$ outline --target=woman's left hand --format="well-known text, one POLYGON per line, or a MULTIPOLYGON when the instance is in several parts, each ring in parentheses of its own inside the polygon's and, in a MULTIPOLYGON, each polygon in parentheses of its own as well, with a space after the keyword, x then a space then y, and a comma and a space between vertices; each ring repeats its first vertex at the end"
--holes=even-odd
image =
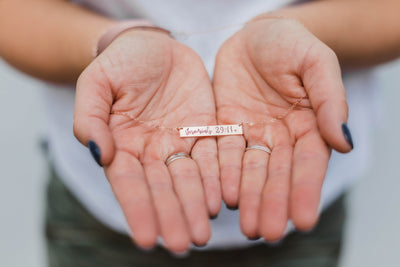
POLYGON ((342 152, 349 152, 352 148, 352 141, 346 125, 348 110, 339 64, 335 53, 299 23, 293 20, 276 18, 255 19, 249 23, 222 46, 217 57, 214 79, 214 87, 217 105, 218 124, 234 124, 244 122, 244 136, 227 136, 218 138, 219 160, 223 198, 229 207, 240 207, 240 223, 243 233, 250 238, 261 236, 270 241, 276 241, 283 236, 289 218, 293 221, 297 229, 308 230, 314 226, 318 218, 318 209, 321 191, 330 156, 330 147, 342 152), (258 145, 265 146, 273 150, 270 154, 256 149, 245 151, 248 146, 258 145), (254 122, 253 127, 245 122, 254 122), (295 105, 294 111, 288 110, 295 105))

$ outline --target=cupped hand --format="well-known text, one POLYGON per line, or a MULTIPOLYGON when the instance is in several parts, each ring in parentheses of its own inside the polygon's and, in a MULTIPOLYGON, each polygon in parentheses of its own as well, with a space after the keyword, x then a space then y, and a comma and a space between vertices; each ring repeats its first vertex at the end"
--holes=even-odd
POLYGON ((92 141, 99 148, 100 164, 104 166, 105 173, 120 204, 132 232, 134 241, 141 247, 153 247, 159 234, 163 239, 166 247, 173 252, 181 252, 186 250, 191 242, 197 245, 204 245, 210 238, 209 216, 214 216, 219 212, 221 202, 217 156, 217 147, 215 138, 180 138, 176 128, 181 126, 210 125, 216 124, 215 105, 210 80, 200 59, 192 50, 160 32, 140 30, 132 30, 121 35, 87 67, 78 80, 74 116, 74 132, 79 141, 85 145, 92 141), (179 152, 190 153, 192 158, 179 159, 166 166, 165 162, 168 157, 179 152))
POLYGON ((318 218, 318 211, 321 189, 330 157, 330 147, 342 152, 349 152, 352 148, 351 138, 346 125, 348 109, 338 61, 333 51, 320 41, 299 23, 294 20, 275 18, 253 20, 222 45, 217 57, 214 79, 214 88, 217 106, 217 118, 219 124, 243 123, 245 136, 227 136, 218 138, 218 145, 222 192, 225 203, 231 207, 240 206, 240 224, 243 233, 250 238, 261 236, 270 241, 277 241, 283 236, 289 218, 293 221, 297 229, 308 230, 314 226, 318 218), (255 149, 245 151, 246 146, 258 145, 265 146, 272 150, 271 154, 255 149))

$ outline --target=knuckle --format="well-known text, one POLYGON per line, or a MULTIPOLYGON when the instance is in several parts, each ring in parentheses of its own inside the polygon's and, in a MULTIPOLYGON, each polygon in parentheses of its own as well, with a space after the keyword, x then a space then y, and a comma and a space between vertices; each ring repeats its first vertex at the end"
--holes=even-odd
POLYGON ((158 193, 170 191, 172 188, 171 184, 163 180, 157 180, 159 181, 155 181, 149 184, 150 189, 152 192, 156 192, 158 193))
POLYGON ((289 164, 284 164, 282 163, 270 169, 269 172, 270 176, 281 176, 279 177, 285 176, 289 176, 290 174, 290 169, 291 165, 289 164))
POLYGON ((239 174, 241 170, 241 166, 238 164, 226 163, 221 165, 221 171, 222 175, 226 174, 227 173, 239 172, 239 174))
POLYGON ((244 150, 244 142, 237 142, 237 140, 225 139, 224 140, 219 142, 218 147, 221 150, 244 150))
POLYGON ((180 170, 179 171, 179 175, 176 175, 176 177, 181 177, 185 179, 185 180, 189 179, 194 180, 198 179, 198 171, 194 169, 190 168, 184 168, 180 170))
POLYGON ((244 162, 243 166, 243 170, 252 170, 263 169, 267 169, 267 165, 266 161, 262 160, 258 160, 252 159, 253 160, 248 160, 244 162))
POLYGON ((313 151, 309 150, 307 151, 303 151, 298 157, 299 160, 303 162, 309 162, 316 161, 327 160, 328 157, 329 159, 329 154, 323 153, 322 153, 319 151, 313 151))
POLYGON ((258 190, 252 189, 248 189, 246 190, 241 190, 240 195, 240 201, 253 202, 257 202, 257 204, 260 200, 261 192, 258 190))

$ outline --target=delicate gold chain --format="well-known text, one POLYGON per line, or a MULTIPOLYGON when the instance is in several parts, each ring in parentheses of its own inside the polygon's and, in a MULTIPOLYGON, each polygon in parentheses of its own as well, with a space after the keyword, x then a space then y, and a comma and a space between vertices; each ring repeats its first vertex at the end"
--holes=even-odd
MULTIPOLYGON (((160 125, 155 125, 151 123, 156 120, 158 119, 155 119, 147 121, 137 119, 127 112, 119 111, 111 111, 110 114, 115 115, 119 115, 124 116, 130 119, 134 122, 139 125, 144 125, 151 128, 162 131, 169 131, 174 133, 180 132, 178 131, 184 127, 185 126, 168 127, 160 125)), ((282 120, 302 102, 302 100, 306 99, 307 97, 308 96, 304 96, 300 98, 289 107, 285 113, 276 117, 265 121, 259 122, 240 122, 239 124, 243 126, 247 126, 251 127, 256 126, 263 126, 282 120)))
MULTIPOLYGON (((201 30, 189 32, 177 31, 170 31, 171 36, 175 37, 187 38, 192 35, 200 34, 204 34, 226 30, 236 28, 242 27, 250 23, 266 19, 289 19, 282 16, 275 16, 266 14, 262 14, 254 18, 249 21, 245 22, 212 28, 205 30, 201 30)), ((180 131, 184 126, 172 127, 168 127, 160 125, 154 125, 153 122, 159 119, 154 119, 146 121, 140 120, 134 117, 127 112, 121 111, 111 111, 110 114, 115 115, 119 115, 124 116, 130 119, 135 123, 139 125, 144 125, 151 128, 159 130, 174 132, 175 133, 180 131)), ((265 121, 259 122, 242 122, 238 125, 253 127, 251 126, 263 126, 277 121, 282 120, 304 100, 308 96, 303 96, 290 106, 287 111, 283 114, 274 118, 265 121)))

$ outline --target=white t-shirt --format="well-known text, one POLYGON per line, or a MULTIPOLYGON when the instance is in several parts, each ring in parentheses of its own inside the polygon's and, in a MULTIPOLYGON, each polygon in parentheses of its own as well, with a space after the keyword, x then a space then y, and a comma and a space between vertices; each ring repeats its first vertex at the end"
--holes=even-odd
MULTIPOLYGON (((66 185, 83 205, 100 221, 111 228, 119 232, 128 233, 129 229, 119 205, 115 198, 102 170, 92 158, 88 150, 74 138, 72 128, 73 120, 74 92, 72 88, 49 84, 43 91, 47 113, 47 137, 49 141, 49 149, 51 158, 57 172, 66 185)), ((238 0, 167 0, 81 0, 76 2, 108 16, 120 19, 145 18, 162 27, 175 32, 193 32, 214 29, 227 26, 238 25, 261 13, 279 8, 294 1, 283 0, 279 1, 251 0, 246 1, 238 0)), ((369 134, 373 126, 374 110, 371 106, 377 106, 374 95, 375 80, 370 70, 365 70, 344 74, 344 82, 347 92, 350 111, 349 126, 352 132, 355 143, 355 149, 349 154, 344 155, 333 152, 322 192, 321 209, 325 208, 345 190, 355 182, 367 165, 367 158, 370 141, 369 134)), ((212 236, 206 248, 225 248, 251 245, 258 242, 248 240, 240 231, 238 212, 227 210, 223 204, 222 209, 217 219, 211 221, 212 229, 212 236)), ((192 35, 182 38, 177 34, 177 39, 194 49, 201 57, 211 77, 213 72, 215 57, 218 49, 225 40, 241 27, 237 26, 214 32, 192 35)))

